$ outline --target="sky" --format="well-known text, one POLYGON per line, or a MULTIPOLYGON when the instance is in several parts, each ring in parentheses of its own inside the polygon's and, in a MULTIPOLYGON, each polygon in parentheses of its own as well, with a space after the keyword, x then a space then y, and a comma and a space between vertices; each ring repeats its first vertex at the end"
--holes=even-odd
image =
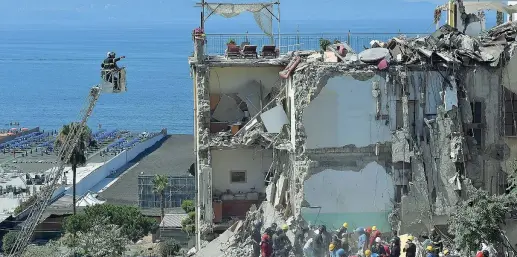
MULTIPOLYGON (((48 1, 28 0, 0 0, 0 29, 35 28, 39 27, 54 28, 70 27, 74 28, 123 27, 135 28, 164 25, 169 26, 176 24, 191 30, 199 25, 201 9, 194 6, 199 0, 52 0, 48 1)), ((399 30, 406 32, 430 32, 434 31, 433 16, 435 7, 446 2, 446 0, 281 0, 281 28, 286 32, 294 33, 299 26, 306 29, 312 25, 311 33, 319 30, 323 22, 329 22, 324 24, 325 32, 333 28, 340 31, 352 29, 357 32, 365 29, 362 27, 376 28, 381 32, 391 28, 395 32, 399 30)), ((221 33, 234 32, 225 30, 245 24, 255 24, 251 14, 247 13, 231 19, 232 23, 220 16, 214 15, 209 18, 207 28, 207 33, 221 33), (211 32, 208 28, 215 28, 211 32)), ((257 2, 261 0, 214 0, 214 2, 232 2, 236 3, 257 2)), ((268 2, 272 0, 262 0, 262 2, 268 2)), ((260 31, 249 31, 253 33, 260 31)))
MULTIPOLYGON (((33 0, 0 0, 0 24, 12 26, 19 25, 85 25, 120 24, 128 24, 193 23, 198 22, 200 9, 194 7, 196 0, 65 0, 37 1, 33 0)), ((377 19, 425 19, 432 21, 433 10, 437 0, 325 0, 282 0, 281 5, 282 20, 297 20, 301 21, 314 20, 340 20, 377 19)), ((238 0, 232 2, 253 2, 254 0, 244 1, 238 0)), ((231 2, 218 0, 214 2, 231 2)))

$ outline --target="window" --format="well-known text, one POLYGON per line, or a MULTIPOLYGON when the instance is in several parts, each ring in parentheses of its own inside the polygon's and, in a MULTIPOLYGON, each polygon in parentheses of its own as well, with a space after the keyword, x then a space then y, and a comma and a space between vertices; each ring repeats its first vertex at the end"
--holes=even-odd
POLYGON ((476 141, 476 145, 481 148, 482 144, 483 126, 482 127, 483 121, 483 106, 482 102, 476 101, 474 101, 469 104, 471 104, 472 116, 472 124, 468 127, 467 131, 467 135, 473 137, 476 141))
POLYGON ((515 112, 517 111, 517 95, 509 90, 508 91, 505 87, 504 101, 505 105, 504 106, 504 118, 503 116, 504 122, 504 136, 510 137, 515 136, 517 136, 517 130, 516 132, 517 122, 517 116, 515 112))
MULTIPOLYGON (((414 131, 415 122, 415 118, 416 112, 415 114, 416 102, 413 100, 408 100, 409 129, 410 131, 414 131)), ((403 107, 402 102, 401 100, 397 100, 396 105, 396 128, 398 129, 403 128, 403 107)))
POLYGON ((240 171, 230 171, 231 175, 231 183, 246 183, 246 171, 242 170, 238 170, 240 171))

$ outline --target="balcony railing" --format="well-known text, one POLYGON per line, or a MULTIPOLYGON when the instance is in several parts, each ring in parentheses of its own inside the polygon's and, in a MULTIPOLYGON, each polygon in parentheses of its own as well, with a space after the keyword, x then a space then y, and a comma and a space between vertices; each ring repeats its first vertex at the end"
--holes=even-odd
MULTIPOLYGON (((358 33, 347 32, 340 34, 336 33, 308 34, 282 34, 280 37, 280 52, 283 53, 296 50, 320 50, 320 38, 327 39, 333 43, 335 39, 341 42, 347 42, 357 53, 363 50, 365 46, 369 46, 371 40, 378 40, 382 42, 386 42, 392 38, 402 35, 409 37, 425 36, 429 33, 404 33, 400 32, 394 33, 358 33)), ((205 50, 207 55, 224 55, 227 46, 226 45, 229 40, 232 39, 239 45, 243 42, 248 42, 253 45, 256 45, 259 52, 264 45, 271 45, 272 43, 270 38, 263 34, 248 34, 206 34, 206 46, 205 50)), ((275 37, 275 45, 279 46, 278 37, 275 37)))

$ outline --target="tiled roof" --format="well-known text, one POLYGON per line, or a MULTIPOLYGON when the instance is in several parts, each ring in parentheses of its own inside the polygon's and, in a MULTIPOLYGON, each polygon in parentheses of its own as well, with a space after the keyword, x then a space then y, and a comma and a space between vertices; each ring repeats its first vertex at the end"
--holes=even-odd
POLYGON ((180 214, 165 214, 164 218, 160 224, 160 227, 169 228, 177 228, 181 227, 181 224, 182 220, 188 217, 188 214, 184 213, 180 214))

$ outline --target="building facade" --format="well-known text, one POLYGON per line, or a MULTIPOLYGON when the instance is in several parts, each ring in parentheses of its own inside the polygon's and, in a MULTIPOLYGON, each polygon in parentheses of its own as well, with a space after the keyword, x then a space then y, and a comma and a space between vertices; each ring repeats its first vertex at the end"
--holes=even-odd
MULTIPOLYGON (((504 53, 515 45, 509 43, 503 48, 479 47, 479 42, 454 30, 445 27, 426 39, 393 39, 377 49, 373 47, 364 53, 338 52, 340 48, 352 49, 342 44, 333 45, 327 52, 294 52, 274 58, 232 59, 203 53, 204 40, 196 40, 196 53, 190 60, 194 83, 195 137, 198 195, 197 202, 198 242, 204 234, 212 232, 217 224, 241 215, 251 204, 266 201, 286 217, 308 222, 312 209, 318 209, 318 214, 341 214, 337 224, 347 221, 353 227, 377 225, 381 230, 418 234, 437 225, 444 225, 458 202, 468 197, 468 189, 472 187, 483 189, 492 194, 504 194, 508 187, 506 170, 517 160, 514 102, 516 98, 515 59, 504 53), (490 52, 491 58, 478 57, 490 52), (454 40, 464 45, 451 45, 454 40), (380 52, 385 55, 373 57, 380 52)), ((491 37, 499 33, 493 29, 491 37)))

